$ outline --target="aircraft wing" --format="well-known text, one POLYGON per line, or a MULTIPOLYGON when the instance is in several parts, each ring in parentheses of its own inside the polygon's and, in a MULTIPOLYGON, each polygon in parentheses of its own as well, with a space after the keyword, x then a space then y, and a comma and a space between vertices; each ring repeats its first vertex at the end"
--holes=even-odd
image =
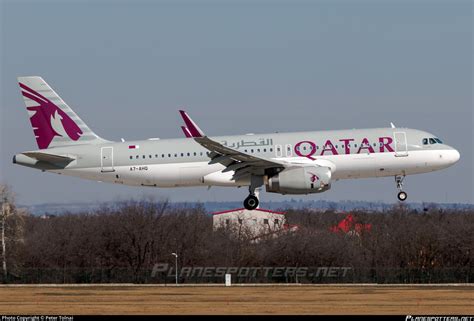
POLYGON ((285 163, 278 161, 254 156, 228 147, 207 137, 204 133, 192 120, 185 111, 180 110, 180 113, 184 121, 189 132, 197 143, 209 150, 211 159, 210 164, 219 163, 227 167, 222 172, 235 171, 233 179, 238 179, 251 174, 262 175, 264 174, 266 169, 274 168, 275 169, 281 169, 285 167, 285 163))

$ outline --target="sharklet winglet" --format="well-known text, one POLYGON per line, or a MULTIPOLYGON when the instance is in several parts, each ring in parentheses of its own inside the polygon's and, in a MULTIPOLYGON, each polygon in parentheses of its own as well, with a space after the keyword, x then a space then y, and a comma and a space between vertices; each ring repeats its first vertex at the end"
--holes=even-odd
POLYGON ((193 137, 195 138, 200 137, 204 137, 205 135, 204 133, 198 126, 189 116, 184 110, 179 110, 180 113, 182 118, 185 123, 187 128, 192 136, 193 137))
POLYGON ((186 138, 192 138, 192 136, 189 130, 186 126, 181 126, 181 128, 186 138))

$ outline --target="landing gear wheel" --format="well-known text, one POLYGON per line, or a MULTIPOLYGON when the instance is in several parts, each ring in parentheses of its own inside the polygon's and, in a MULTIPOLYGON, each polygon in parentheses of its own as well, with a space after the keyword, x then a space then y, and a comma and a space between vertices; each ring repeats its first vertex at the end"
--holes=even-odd
POLYGON ((406 193, 402 191, 400 191, 397 196, 400 201, 405 201, 407 198, 407 193, 406 193))
POLYGON ((397 188, 399 191, 398 195, 397 196, 399 200, 400 201, 404 202, 407 198, 407 193, 402 191, 403 181, 405 177, 405 176, 398 175, 394 177, 396 182, 397 188))
POLYGON ((259 204, 259 202, 258 198, 254 195, 249 195, 244 201, 244 207, 248 210, 253 210, 257 208, 259 204))

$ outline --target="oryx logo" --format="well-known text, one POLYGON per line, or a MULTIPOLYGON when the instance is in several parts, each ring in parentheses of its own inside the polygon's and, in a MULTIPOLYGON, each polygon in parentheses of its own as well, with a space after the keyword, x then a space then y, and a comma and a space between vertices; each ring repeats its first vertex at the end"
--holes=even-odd
POLYGON ((319 180, 319 178, 316 174, 309 172, 308 172, 310 175, 310 181, 313 183, 319 180))
POLYGON ((27 107, 27 110, 34 112, 30 117, 30 119, 39 148, 44 149, 48 147, 55 136, 65 137, 67 135, 71 140, 76 141, 80 138, 83 133, 79 127, 68 115, 52 102, 48 99, 34 90, 19 82, 23 96, 36 102, 39 105, 35 106, 27 107))

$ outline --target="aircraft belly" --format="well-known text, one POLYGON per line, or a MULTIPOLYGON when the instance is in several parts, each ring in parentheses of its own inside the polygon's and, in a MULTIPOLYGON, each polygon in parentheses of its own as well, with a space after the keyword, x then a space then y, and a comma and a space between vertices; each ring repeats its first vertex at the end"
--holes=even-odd
POLYGON ((437 159, 438 155, 435 151, 418 150, 420 151, 409 151, 407 156, 401 157, 397 157, 392 153, 380 154, 377 160, 377 177, 400 175, 411 175, 429 172, 440 169, 440 165, 437 159))
POLYGON ((113 172, 101 172, 99 168, 93 168, 71 169, 59 171, 54 171, 62 174, 79 177, 85 179, 128 185, 139 186, 162 187, 199 186, 203 185, 203 177, 211 173, 222 170, 224 167, 219 164, 208 165, 207 162, 197 162, 194 163, 158 164, 147 165, 127 166, 115 166, 113 172))
POLYGON ((369 178, 372 177, 382 177, 400 175, 408 175, 424 173, 434 171, 443 168, 443 164, 439 159, 439 153, 432 151, 423 151, 409 151, 408 156, 400 157, 396 157, 394 153, 381 153, 352 155, 338 155, 325 157, 325 159, 332 161, 336 166, 336 170, 333 174, 333 179, 369 178))
POLYGON ((125 172, 120 176, 124 179, 124 183, 133 185, 137 183, 144 186, 163 187, 197 186, 202 185, 202 177, 213 171, 218 170, 219 164, 213 165, 209 165, 205 162, 194 163, 159 164, 144 166, 138 166, 138 169, 134 166, 125 166, 125 172))
POLYGON ((334 163, 336 168, 333 174, 332 178, 336 180, 341 179, 365 178, 374 177, 376 173, 376 156, 373 154, 352 154, 350 155, 343 155, 327 156, 324 158, 334 163))
POLYGON ((179 186, 193 186, 206 185, 203 178, 207 175, 216 172, 220 172, 225 167, 219 164, 208 165, 207 163, 189 163, 179 167, 179 186))

